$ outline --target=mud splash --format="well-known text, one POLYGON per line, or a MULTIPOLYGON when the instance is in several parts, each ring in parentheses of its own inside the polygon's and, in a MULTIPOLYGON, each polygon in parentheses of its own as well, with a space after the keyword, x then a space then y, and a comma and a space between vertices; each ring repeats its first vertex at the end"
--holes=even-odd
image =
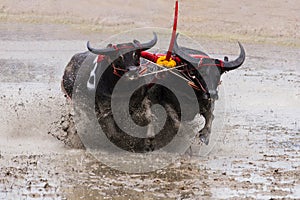
MULTIPOLYGON (((69 121, 68 117, 61 119, 66 113, 66 102, 60 90, 60 80, 65 66, 73 54, 83 50, 87 39, 85 34, 64 35, 70 29, 61 29, 61 25, 56 26, 38 25, 22 25, 14 24, 12 28, 9 23, 1 27, 0 56, 0 121, 0 199, 103 199, 107 198, 130 199, 168 199, 267 198, 283 198, 300 199, 300 124, 300 92, 299 49, 295 48, 252 43, 250 39, 245 45, 248 57, 244 66, 239 70, 223 75, 224 94, 219 98, 226 98, 226 111, 224 115, 225 125, 223 129, 217 131, 218 135, 214 148, 195 145, 192 158, 184 157, 177 160, 168 168, 145 174, 128 174, 108 168, 83 150, 73 150, 47 133, 51 131, 63 140, 68 139, 68 134, 59 131, 73 127, 60 122, 69 121), (51 29, 63 30, 55 33, 51 29)), ((222 43, 204 40, 203 45, 207 51, 221 57, 229 51, 229 58, 234 58, 237 52, 235 43, 222 43)), ((194 19, 190 18, 186 26, 191 28, 194 19)), ((91 38, 99 41, 100 35, 94 34, 91 38)), ((216 31, 223 22, 213 27, 216 31)), ((236 25, 242 31, 242 26, 236 25)))

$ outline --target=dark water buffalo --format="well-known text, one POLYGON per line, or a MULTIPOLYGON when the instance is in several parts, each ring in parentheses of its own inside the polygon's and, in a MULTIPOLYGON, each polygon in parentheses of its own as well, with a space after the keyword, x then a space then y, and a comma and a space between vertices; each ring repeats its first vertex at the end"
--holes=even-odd
MULTIPOLYGON (((221 75, 226 72, 236 69, 242 65, 245 59, 245 51, 242 45, 238 42, 240 49, 240 55, 236 59, 232 61, 228 61, 227 57, 224 58, 224 61, 219 60, 208 57, 208 55, 200 51, 183 47, 179 47, 177 43, 177 37, 174 46, 174 53, 181 59, 182 63, 187 65, 181 73, 190 79, 199 89, 194 89, 199 105, 199 110, 195 110, 194 108, 190 107, 189 111, 191 119, 196 115, 194 114, 200 113, 205 119, 205 125, 203 129, 199 131, 199 136, 202 142, 208 144, 211 131, 212 122, 214 117, 213 113, 214 107, 214 103, 218 98, 218 93, 217 89, 220 82, 221 75), (194 56, 191 55, 200 55, 200 59, 194 56)), ((180 111, 176 108, 176 112, 180 115, 180 111)), ((174 100, 170 102, 170 104, 174 104, 174 100)), ((168 98, 167 101, 170 101, 168 98)))
MULTIPOLYGON (((113 117, 111 109, 111 100, 114 87, 123 75, 129 81, 143 81, 142 79, 136 80, 137 77, 141 69, 140 64, 141 51, 147 50, 153 47, 157 41, 157 36, 154 32, 154 38, 150 41, 146 43, 141 43, 135 39, 132 43, 124 43, 115 45, 109 44, 105 49, 98 49, 92 48, 88 41, 87 46, 89 52, 79 53, 73 56, 65 69, 62 82, 62 88, 65 94, 68 98, 72 98, 72 94, 74 89, 74 84, 80 68, 84 62, 91 62, 83 64, 86 66, 93 66, 93 68, 90 72, 89 79, 85 84, 88 90, 95 90, 95 107, 99 122, 108 139, 122 149, 129 151, 133 151, 144 152, 148 142, 142 138, 136 138, 123 132, 121 128, 117 126, 113 117), (95 57, 92 59, 86 59, 91 56, 95 57)), ((145 98, 147 87, 143 87, 133 94, 129 109, 132 116, 137 124, 144 126, 149 123, 151 115, 149 103, 145 98)), ((124 95, 128 95, 129 91, 124 91, 124 95)), ((122 96, 117 101, 122 101, 122 96)))
MULTIPOLYGON (((245 59, 245 51, 242 45, 238 42, 240 49, 240 55, 234 61, 228 61, 228 57, 224 57, 224 61, 210 57, 205 53, 201 51, 184 47, 180 47, 177 42, 178 34, 174 44, 173 55, 178 65, 184 66, 177 71, 184 77, 185 81, 170 73, 162 80, 161 84, 154 84, 147 92, 147 97, 151 105, 156 104, 160 104, 166 109, 168 114, 174 122, 174 126, 179 127, 181 121, 191 121, 199 112, 205 119, 205 124, 202 130, 199 131, 200 140, 204 143, 208 145, 214 116, 213 114, 214 108, 214 104, 218 97, 218 86, 220 83, 221 75, 226 72, 236 69, 242 65, 245 59), (193 89, 193 94, 187 92, 186 84, 187 80, 193 89), (170 88, 163 86, 168 85, 178 92, 176 98, 170 88), (178 98, 182 99, 183 103, 179 103, 178 98), (195 98, 198 105, 195 105, 195 98), (184 111, 185 115, 182 115, 184 111)), ((151 55, 146 54, 147 59, 152 59, 151 55)))

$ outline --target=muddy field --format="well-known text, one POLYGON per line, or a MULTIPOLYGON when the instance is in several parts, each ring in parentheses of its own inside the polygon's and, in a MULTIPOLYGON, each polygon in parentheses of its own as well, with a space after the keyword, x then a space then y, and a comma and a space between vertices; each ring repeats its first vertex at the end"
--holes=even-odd
POLYGON ((76 1, 71 5, 66 1, 0 1, 0 173, 0 199, 229 199, 247 198, 252 199, 300 199, 300 193, 300 44, 300 4, 295 0, 286 1, 268 0, 263 3, 259 1, 239 1, 235 0, 221 1, 182 1, 179 20, 179 31, 191 37, 201 44, 202 49, 215 57, 222 58, 225 54, 232 58, 238 55, 237 39, 242 42, 246 50, 247 59, 240 69, 227 73, 222 77, 221 94, 216 106, 216 115, 211 143, 207 146, 196 143, 192 146, 192 156, 185 155, 175 161, 168 167, 145 174, 133 174, 116 171, 102 164, 85 150, 73 148, 52 136, 59 135, 61 140, 69 137, 58 131, 66 125, 58 123, 70 111, 60 87, 60 82, 63 71, 71 56, 86 49, 86 40, 95 42, 103 40, 110 35, 134 28, 151 27, 172 28, 173 1, 127 1, 123 8, 119 6, 122 1, 114 0, 110 3, 94 1, 76 1))

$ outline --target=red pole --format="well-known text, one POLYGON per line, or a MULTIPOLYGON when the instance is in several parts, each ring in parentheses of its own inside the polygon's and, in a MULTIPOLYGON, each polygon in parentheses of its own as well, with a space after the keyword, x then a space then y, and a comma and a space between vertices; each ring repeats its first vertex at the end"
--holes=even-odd
POLYGON ((174 19, 173 28, 172 35, 168 51, 166 56, 166 60, 168 61, 170 60, 173 48, 175 39, 176 37, 177 24, 178 18, 178 0, 176 0, 175 7, 174 19))

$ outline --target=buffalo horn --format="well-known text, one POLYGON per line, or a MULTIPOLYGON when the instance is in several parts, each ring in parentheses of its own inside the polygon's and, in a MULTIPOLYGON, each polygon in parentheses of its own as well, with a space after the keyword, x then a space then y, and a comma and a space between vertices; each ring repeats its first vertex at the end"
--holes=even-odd
POLYGON ((157 34, 154 32, 153 31, 154 38, 150 41, 146 43, 141 43, 139 42, 140 41, 134 40, 134 44, 135 48, 140 50, 143 51, 147 50, 153 47, 157 42, 157 34))
MULTIPOLYGON (((153 33, 154 37, 152 40, 146 43, 140 43, 135 40, 134 42, 134 46, 132 50, 146 50, 152 48, 157 42, 157 37, 156 33, 153 33)), ((116 52, 116 49, 112 47, 109 47, 101 49, 97 49, 93 48, 90 46, 90 42, 88 40, 87 45, 87 47, 89 51, 95 54, 102 55, 110 55, 116 52)))
POLYGON ((226 71, 233 70, 241 66, 243 63, 245 59, 245 51, 243 47, 240 42, 238 42, 240 49, 240 53, 239 57, 232 61, 226 62, 224 62, 224 67, 226 71))
POLYGON ((174 40, 174 45, 173 49, 174 53, 178 55, 181 58, 185 60, 195 66, 195 65, 197 66, 199 62, 199 59, 197 58, 195 58, 191 56, 184 51, 178 46, 177 39, 179 35, 178 33, 176 36, 175 42, 174 40))

